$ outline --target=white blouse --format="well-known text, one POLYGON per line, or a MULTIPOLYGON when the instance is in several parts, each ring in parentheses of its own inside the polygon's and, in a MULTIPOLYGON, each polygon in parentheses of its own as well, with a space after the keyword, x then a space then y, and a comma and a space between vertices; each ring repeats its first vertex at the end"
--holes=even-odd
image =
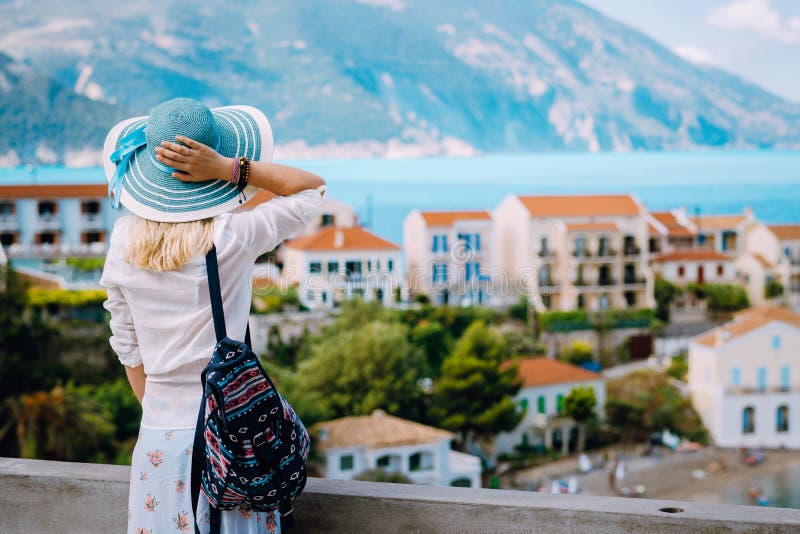
MULTIPOLYGON (((201 393, 198 376, 210 357, 216 342, 212 318, 204 255, 199 255, 178 270, 167 272, 148 271, 125 263, 124 256, 132 216, 123 216, 117 220, 113 230, 100 285, 106 288, 108 297, 103 306, 111 313, 110 325, 112 333, 110 344, 123 365, 134 367, 143 364, 147 380, 143 402, 143 425, 161 428, 189 428, 194 426, 201 393)), ((222 297, 228 337, 243 341, 251 305, 253 265, 257 257, 273 249, 295 230, 307 224, 318 208, 326 192, 325 185, 286 197, 277 197, 250 210, 227 213, 214 218, 213 241, 217 250, 222 297)))

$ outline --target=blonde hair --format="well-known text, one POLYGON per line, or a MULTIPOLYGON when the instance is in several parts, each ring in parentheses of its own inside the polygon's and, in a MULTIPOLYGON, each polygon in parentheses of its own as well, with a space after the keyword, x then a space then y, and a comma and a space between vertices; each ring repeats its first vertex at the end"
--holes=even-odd
POLYGON ((213 245, 213 218, 195 221, 174 223, 162 222, 157 222, 134 216, 134 220, 130 226, 125 257, 125 261, 135 266, 148 270, 160 272, 178 270, 194 257, 198 255, 207 253, 213 245))

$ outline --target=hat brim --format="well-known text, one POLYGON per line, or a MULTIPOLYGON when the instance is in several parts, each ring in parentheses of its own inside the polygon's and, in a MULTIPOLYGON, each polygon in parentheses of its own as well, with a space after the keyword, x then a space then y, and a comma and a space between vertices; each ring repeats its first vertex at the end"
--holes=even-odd
MULTIPOLYGON (((147 147, 143 146, 135 152, 125 174, 120 195, 120 203, 134 214, 147 219, 160 222, 185 222, 210 218, 235 209, 257 192, 257 188, 248 185, 244 190, 244 199, 235 185, 226 180, 213 180, 202 182, 183 182, 171 176, 171 171, 167 170, 147 153, 147 147)), ((257 109, 249 106, 227 106, 211 110, 220 130, 220 142, 216 148, 219 153, 227 157, 246 157, 254 161, 271 161, 273 154, 273 139, 271 127, 265 115, 257 109)), ((109 157, 117 149, 120 140, 131 131, 146 122, 148 117, 144 116, 125 120, 116 125, 109 133, 104 144, 103 159, 106 178, 110 182, 116 171, 116 167, 109 157)))

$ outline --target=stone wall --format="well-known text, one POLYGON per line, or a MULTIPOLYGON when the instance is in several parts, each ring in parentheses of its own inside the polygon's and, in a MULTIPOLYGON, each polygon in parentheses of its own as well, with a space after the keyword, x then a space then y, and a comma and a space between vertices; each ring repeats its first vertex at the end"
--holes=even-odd
MULTIPOLYGON (((315 479, 311 479, 306 490, 296 504, 297 526, 291 533, 431 533, 441 534, 475 532, 527 533, 531 532, 596 534, 657 532, 662 533, 800 533, 800 510, 688 503, 658 500, 540 494, 513 491, 452 488, 315 479)), ((0 531, 4 534, 24 534, 73 532, 83 534, 124 532, 126 523, 128 467, 0 458, 0 531)))

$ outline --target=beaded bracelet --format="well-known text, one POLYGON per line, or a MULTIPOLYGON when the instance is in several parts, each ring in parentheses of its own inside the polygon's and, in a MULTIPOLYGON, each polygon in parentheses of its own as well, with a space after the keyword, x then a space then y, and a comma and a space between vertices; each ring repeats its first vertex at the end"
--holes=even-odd
POLYGON ((248 183, 250 174, 250 161, 247 157, 239 158, 239 162, 240 166, 239 171, 239 178, 237 184, 239 192, 240 191, 244 190, 248 183))
POLYGON ((240 167, 239 158, 237 157, 238 158, 233 158, 234 161, 232 175, 230 182, 234 184, 237 184, 240 176, 240 167))

